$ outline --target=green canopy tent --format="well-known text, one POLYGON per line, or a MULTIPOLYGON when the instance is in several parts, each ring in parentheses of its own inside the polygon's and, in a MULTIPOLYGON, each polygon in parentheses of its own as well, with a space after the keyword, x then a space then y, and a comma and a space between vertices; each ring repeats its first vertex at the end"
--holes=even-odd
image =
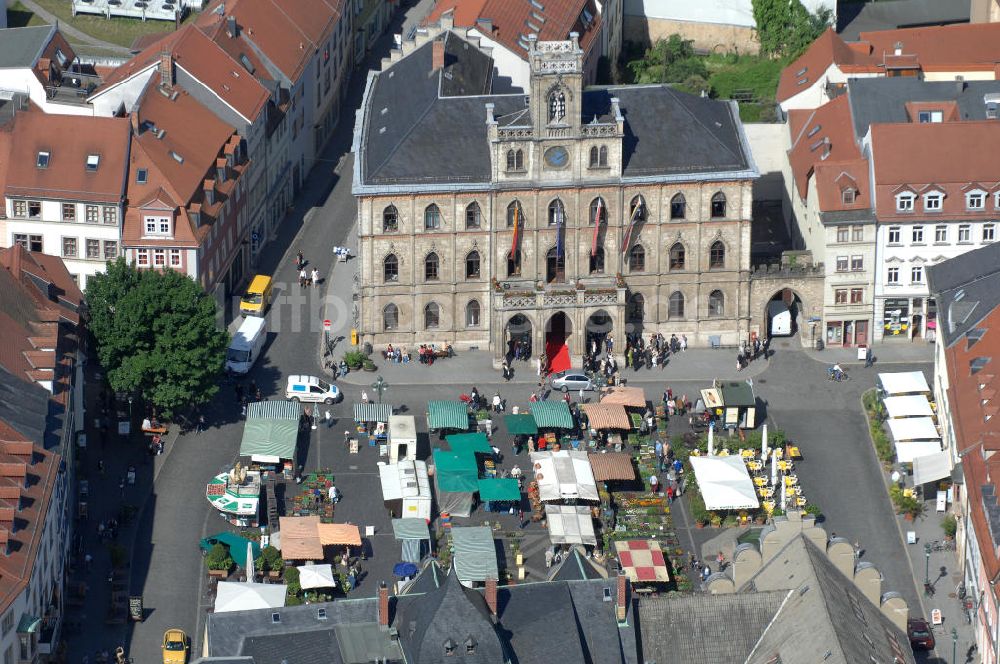
POLYGON ((531 404, 531 414, 538 428, 551 428, 572 429, 574 425, 572 416, 566 403, 560 399, 553 401, 542 401, 531 404))
POLYGON ((252 554, 255 561, 261 554, 261 549, 259 543, 242 537, 234 533, 226 532, 223 532, 204 538, 200 540, 200 548, 204 551, 209 551, 215 544, 220 543, 228 549, 229 554, 239 567, 246 570, 248 564, 246 559, 247 547, 249 543, 252 547, 252 554))
POLYGON ((246 421, 239 454, 243 457, 249 457, 252 462, 277 464, 284 460, 294 460, 296 455, 297 437, 303 410, 301 404, 293 401, 267 400, 248 404, 246 421))
POLYGON ((519 502, 521 498, 521 494, 517 479, 513 478, 488 478, 478 480, 478 489, 480 499, 484 502, 519 502))
POLYGON ((363 424, 370 423, 387 423, 392 413, 392 405, 384 403, 358 403, 353 406, 354 421, 363 424))
POLYGON ((446 436, 446 440, 449 444, 451 451, 458 453, 467 453, 472 454, 476 453, 487 454, 492 454, 492 448, 485 433, 465 433, 461 434, 455 434, 446 436))
POLYGON ((504 419, 509 435, 536 435, 538 431, 535 420, 531 414, 507 414, 504 419))
POLYGON ((433 450, 434 467, 434 480, 437 496, 438 507, 443 512, 447 512, 453 515, 467 517, 471 514, 475 493, 478 489, 478 466, 474 454, 470 451, 455 452, 437 449, 433 450))
POLYGON ((498 568, 497 553, 492 530, 483 526, 474 527, 452 527, 452 540, 454 547, 454 553, 453 557, 455 572, 462 583, 479 582, 498 578, 498 568))
POLYGON ((463 431, 467 431, 469 427, 469 414, 467 405, 459 401, 429 401, 428 406, 428 426, 429 430, 451 429, 463 431))

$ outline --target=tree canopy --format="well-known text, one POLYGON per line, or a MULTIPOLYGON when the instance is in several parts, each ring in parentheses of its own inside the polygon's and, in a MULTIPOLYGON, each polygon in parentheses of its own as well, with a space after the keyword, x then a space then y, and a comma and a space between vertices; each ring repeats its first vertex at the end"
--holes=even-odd
POLYGON ((229 339, 227 332, 217 328, 215 304, 194 280, 175 271, 140 270, 121 259, 107 265, 106 272, 89 278, 86 293, 90 316, 89 328, 94 337, 98 356, 106 372, 111 387, 117 392, 136 393, 166 416, 185 406, 197 406, 210 400, 218 390, 218 378, 222 370, 229 339))
POLYGON ((708 70, 703 59, 695 54, 692 40, 686 40, 677 34, 672 34, 667 40, 659 39, 646 51, 642 59, 629 62, 628 66, 632 71, 636 83, 645 84, 668 83, 675 84, 688 91, 697 93, 707 87, 708 70))
POLYGON ((752 0, 753 12, 762 54, 783 57, 795 57, 808 47, 828 27, 833 13, 828 9, 824 9, 815 15, 810 13, 799 0, 752 0))

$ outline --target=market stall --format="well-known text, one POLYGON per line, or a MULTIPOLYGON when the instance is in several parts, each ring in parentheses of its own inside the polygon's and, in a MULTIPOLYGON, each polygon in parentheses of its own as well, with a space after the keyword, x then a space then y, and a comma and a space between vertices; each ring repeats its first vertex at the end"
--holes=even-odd
POLYGON ((430 549, 430 533, 427 520, 415 518, 392 519, 393 537, 402 543, 401 559, 405 562, 419 563, 423 557, 430 549))
POLYGON ((633 481, 637 478, 632 456, 628 453, 618 452, 593 452, 587 455, 596 482, 633 481))
POLYGON ((439 511, 456 516, 467 517, 471 515, 478 484, 479 475, 477 462, 473 454, 435 449, 433 452, 434 468, 433 476, 439 511))
POLYGON ((535 447, 539 450, 551 449, 558 444, 569 443, 568 438, 560 438, 562 432, 573 429, 575 425, 572 414, 567 404, 561 400, 535 402, 531 404, 530 410, 539 432, 535 447))
POLYGON ((596 431, 618 430, 627 431, 632 428, 632 423, 623 405, 609 404, 602 402, 598 404, 583 404, 581 407, 587 418, 588 427, 596 431))
POLYGON ((901 463, 914 463, 917 458, 926 456, 935 455, 941 452, 941 444, 940 440, 919 440, 921 441, 898 442, 895 445, 897 461, 901 463))
POLYGON ((417 438, 415 420, 414 416, 408 415, 391 415, 388 419, 389 441, 389 463, 397 463, 400 459, 417 460, 417 438))
POLYGON ((521 494, 517 478, 480 478, 478 482, 479 499, 486 504, 487 511, 495 512, 504 511, 512 507, 517 508, 521 500, 521 494))
POLYGON ((645 409, 647 405, 644 389, 639 387, 617 386, 614 386, 603 389, 600 404, 617 405, 633 408, 641 409, 645 409))
POLYGON ((427 417, 429 430, 434 431, 448 430, 465 431, 469 430, 469 415, 468 406, 460 401, 429 401, 428 406, 428 412, 427 417))
POLYGON ((667 562, 660 545, 656 540, 628 540, 615 542, 615 549, 622 573, 633 583, 669 583, 670 577, 667 562))
POLYGON ((259 523, 261 483, 261 474, 257 471, 249 471, 238 461, 232 470, 215 475, 206 486, 206 498, 214 508, 222 514, 230 524, 240 527, 257 527, 259 523))
POLYGON ((248 565, 254 561, 247 561, 248 545, 252 554, 253 560, 257 560, 261 554, 261 548, 258 542, 244 538, 237 534, 229 532, 222 532, 201 539, 199 543, 200 549, 205 552, 210 551, 215 544, 221 544, 228 549, 229 555, 238 566, 245 570, 249 569, 248 565))
POLYGON ((216 587, 216 597, 213 612, 218 613, 259 609, 278 608, 284 607, 287 594, 287 590, 285 584, 272 584, 245 582, 232 582, 220 581, 216 587))
POLYGON ((696 479, 707 509, 717 510, 758 509, 760 505, 754 485, 744 461, 740 456, 690 456, 689 460, 695 473, 696 479))
POLYGON ((921 395, 929 395, 931 391, 922 371, 907 372, 878 373, 877 378, 877 385, 882 396, 921 395))
POLYGON ((504 419, 508 434, 518 436, 532 436, 537 435, 538 431, 536 422, 531 414, 506 414, 504 419))
POLYGON ((597 502, 599 497, 596 483, 587 452, 562 450, 557 452, 546 451, 530 453, 530 457, 534 473, 534 480, 537 485, 539 501, 544 502, 563 500, 579 500, 597 502))
POLYGON ((265 400, 248 404, 246 420, 239 455, 255 468, 282 470, 287 477, 291 478, 294 468, 299 427, 303 412, 301 403, 293 401, 265 400))
POLYGON ((450 531, 452 536, 454 568, 459 580, 468 587, 477 582, 484 582, 488 579, 499 579, 497 553, 491 528, 480 526, 476 527, 455 527, 450 531))
POLYGON ((596 545, 597 541, 590 507, 583 506, 553 505, 545 505, 545 512, 550 541, 554 544, 579 544, 596 545))
POLYGON ((926 395, 907 395, 903 396, 896 396, 886 397, 882 400, 889 418, 932 417, 934 412, 926 395))
POLYGON ((277 546, 286 560, 306 561, 321 560, 325 558, 324 546, 348 547, 361 547, 360 531, 356 525, 348 524, 321 523, 319 516, 286 517, 282 515, 279 519, 279 529, 277 546))
POLYGON ((420 461, 410 461, 405 459, 393 464, 378 464, 384 505, 394 517, 412 517, 422 519, 430 519, 432 498, 426 462, 420 461))
POLYGON ((936 451, 928 454, 913 457, 913 482, 915 486, 933 482, 950 477, 952 473, 951 455, 946 451, 936 451))
POLYGON ((940 435, 931 417, 914 417, 912 418, 893 418, 886 421, 893 439, 897 443, 913 441, 919 441, 940 440, 940 435))
POLYGON ((743 381, 714 381, 712 387, 701 390, 702 399, 707 409, 711 410, 721 426, 731 428, 752 429, 756 427, 756 398, 754 393, 752 380, 748 379, 743 381))
POLYGON ((304 590, 336 588, 336 584, 333 573, 332 565, 328 564, 309 564, 298 566, 300 587, 304 590))
POLYGON ((357 403, 353 405, 354 421, 360 424, 374 424, 379 423, 386 424, 392 416, 392 408, 391 404, 381 403, 372 403, 357 403))

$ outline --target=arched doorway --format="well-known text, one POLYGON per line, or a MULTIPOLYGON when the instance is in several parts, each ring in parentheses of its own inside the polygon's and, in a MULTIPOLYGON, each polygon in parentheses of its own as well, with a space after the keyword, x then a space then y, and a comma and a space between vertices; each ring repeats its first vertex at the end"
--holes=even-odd
POLYGON ((783 288, 772 295, 766 305, 765 316, 767 322, 766 337, 789 337, 797 335, 801 324, 802 300, 796 292, 789 288, 783 288))
POLYGON ((627 299, 625 315, 625 330, 627 338, 634 339, 642 336, 645 316, 645 300, 643 294, 637 293, 630 293, 627 299))
POLYGON ((532 355, 532 324, 524 314, 516 314, 509 319, 505 327, 506 349, 506 356, 508 360, 529 360, 532 355))
POLYGON ((588 319, 586 325, 586 343, 583 354, 595 357, 606 350, 606 341, 613 331, 613 319, 604 309, 594 312, 588 319))
POLYGON ((564 312, 558 311, 551 316, 545 326, 545 353, 547 360, 548 369, 552 371, 562 371, 568 369, 570 365, 568 346, 568 339, 572 332, 571 322, 564 312))

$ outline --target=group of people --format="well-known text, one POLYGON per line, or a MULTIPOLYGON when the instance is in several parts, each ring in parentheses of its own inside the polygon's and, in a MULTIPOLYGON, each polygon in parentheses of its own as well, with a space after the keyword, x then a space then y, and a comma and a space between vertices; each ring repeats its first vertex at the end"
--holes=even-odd
POLYGON ((263 397, 261 391, 252 379, 249 385, 245 390, 243 385, 239 382, 235 383, 234 389, 236 400, 241 409, 241 415, 246 416, 248 402, 255 402, 262 401, 263 397))
POLYGON ((625 362, 627 367, 638 370, 644 367, 651 370, 658 366, 662 370, 666 365, 668 355, 686 351, 688 343, 685 335, 672 334, 668 340, 662 333, 651 333, 647 342, 641 335, 629 333, 626 337, 626 343, 625 362))
POLYGON ((530 337, 527 335, 517 337, 510 342, 509 347, 509 351, 510 359, 517 360, 526 361, 530 359, 532 350, 530 337))
POLYGON ((738 351, 737 358, 737 370, 740 371, 748 366, 751 361, 757 359, 763 351, 766 357, 766 342, 762 343, 758 336, 755 333, 751 338, 750 342, 742 342, 738 351))
POLYGON ((399 347, 395 347, 391 344, 389 344, 383 354, 383 358, 394 363, 408 363, 410 359, 408 352, 399 347))

